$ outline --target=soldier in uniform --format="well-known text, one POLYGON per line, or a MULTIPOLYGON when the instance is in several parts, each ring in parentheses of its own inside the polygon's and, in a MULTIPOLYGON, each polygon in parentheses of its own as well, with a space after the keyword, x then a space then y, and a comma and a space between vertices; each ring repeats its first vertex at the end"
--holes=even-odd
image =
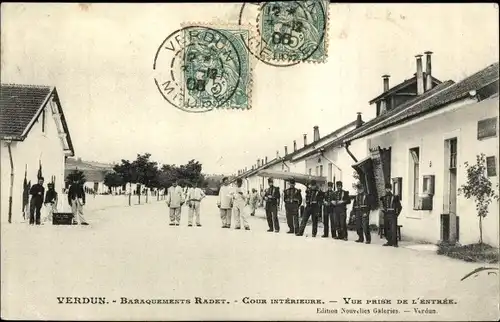
POLYGON ((398 247, 398 243, 397 234, 398 223, 397 219, 402 209, 402 208, 399 196, 392 194, 392 186, 389 182, 385 186, 386 190, 386 194, 382 197, 380 199, 382 203, 382 212, 384 216, 384 223, 385 233, 387 241, 383 246, 389 246, 398 247))
POLYGON ((348 238, 346 219, 346 208, 347 204, 350 204, 349 192, 342 189, 343 185, 341 181, 336 181, 336 190, 334 193, 334 197, 332 203, 334 207, 333 209, 334 215, 334 220, 337 231, 337 235, 334 239, 342 239, 347 242, 348 238))
POLYGON ((328 182, 328 186, 327 190, 324 194, 324 206, 323 221, 324 231, 322 237, 327 238, 329 234, 329 230, 330 228, 334 239, 336 236, 335 224, 334 217, 333 206, 332 202, 334 199, 333 182, 328 182))
POLYGON ((356 186, 357 194, 354 200, 352 209, 355 215, 356 230, 358 235, 356 242, 361 243, 366 240, 366 244, 371 244, 371 234, 369 228, 369 217, 370 211, 373 205, 373 200, 372 196, 364 192, 364 186, 359 182, 356 186))
POLYGON ((302 197, 301 190, 295 188, 295 179, 289 180, 290 187, 284 191, 284 199, 285 207, 287 222, 289 229, 288 234, 299 234, 299 208, 302 203, 302 197))
POLYGON ((268 180, 269 188, 265 192, 264 198, 265 202, 266 211, 266 215, 269 227, 268 232, 274 232, 278 233, 280 229, 278 217, 278 207, 280 196, 279 186, 274 188, 273 181, 270 177, 268 180))
POLYGON ((306 192, 306 205, 305 212, 303 216, 298 235, 296 236, 301 236, 304 234, 305 228, 310 217, 312 216, 312 237, 316 237, 317 232, 318 220, 319 215, 320 217, 321 208, 323 197, 322 191, 318 188, 315 180, 312 180, 310 188, 306 192))

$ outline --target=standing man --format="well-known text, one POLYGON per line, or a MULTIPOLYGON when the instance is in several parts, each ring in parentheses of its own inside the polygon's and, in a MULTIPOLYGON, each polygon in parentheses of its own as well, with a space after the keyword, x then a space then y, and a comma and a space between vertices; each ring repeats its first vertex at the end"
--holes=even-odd
POLYGON ((222 228, 230 228, 231 223, 232 200, 231 189, 228 185, 228 178, 224 177, 222 180, 222 185, 219 190, 219 197, 217 203, 218 208, 220 209, 220 213, 222 224, 222 228))
POLYGON ((299 232, 296 236, 303 236, 308 220, 312 215, 312 237, 316 237, 317 231, 318 221, 318 217, 320 213, 323 197, 323 193, 319 189, 315 180, 312 180, 310 186, 306 192, 306 205, 305 210, 300 227, 299 232))
POLYGON ((329 229, 331 229, 332 237, 336 239, 336 230, 334 216, 334 207, 332 203, 335 198, 335 193, 333 190, 333 182, 328 182, 328 186, 327 190, 324 195, 324 206, 323 223, 324 229, 322 237, 326 239, 329 235, 329 229))
POLYGON ((284 199, 285 207, 287 222, 289 229, 288 234, 299 234, 299 208, 302 203, 302 194, 300 189, 295 189, 295 180, 290 178, 289 183, 290 187, 284 191, 284 199))
POLYGON ((255 216, 255 212, 258 206, 259 202, 259 194, 258 194, 256 189, 254 187, 250 196, 249 204, 251 209, 251 216, 255 216))
POLYGON ((37 184, 33 185, 30 190, 31 199, 30 206, 30 215, 29 224, 32 225, 37 224, 35 225, 40 225, 41 209, 42 208, 45 189, 43 186, 44 178, 40 177, 37 184), (35 215, 36 212, 36 217, 35 215))
POLYGON ((245 207, 247 203, 247 196, 244 191, 242 187, 242 180, 243 179, 239 178, 235 181, 237 186, 235 190, 232 194, 233 200, 233 212, 235 216, 235 229, 241 229, 241 220, 243 223, 245 230, 251 230, 246 217, 245 207))
POLYGON ((336 190, 334 196, 334 200, 332 201, 334 214, 334 221, 336 221, 337 233, 337 237, 334 239, 343 239, 344 241, 348 241, 348 236, 346 218, 346 210, 347 204, 350 204, 349 192, 342 189, 343 185, 341 181, 336 181, 336 190))
POLYGON ((196 225, 197 227, 201 227, 200 216, 200 211, 201 201, 204 197, 205 199, 205 194, 202 189, 200 189, 197 185, 197 183, 195 183, 193 188, 192 186, 188 192, 187 198, 187 202, 191 210, 188 215, 188 226, 191 227, 192 225, 193 215, 197 216, 196 217, 196 225))
POLYGON ((184 193, 182 187, 178 186, 178 182, 179 181, 175 180, 172 186, 168 188, 167 201, 166 200, 167 205, 170 209, 170 226, 179 226, 181 218, 181 208, 184 203, 184 193))
POLYGON ((53 213, 57 211, 58 198, 58 194, 57 193, 54 189, 54 184, 49 182, 48 186, 48 190, 46 193, 45 199, 44 203, 47 209, 47 215, 44 219, 44 222, 48 221, 52 222, 53 217, 53 213))
MULTIPOLYGON (((192 218, 194 215, 194 210, 193 203, 189 201, 189 196, 194 188, 193 187, 191 183, 187 183, 186 186, 184 198, 188 207, 188 221, 189 223, 189 218, 193 219, 192 218)), ((189 227, 189 224, 188 225, 189 227)))
POLYGON ((268 232, 273 232, 279 233, 280 228, 279 224, 278 215, 278 210, 280 195, 279 187, 274 187, 272 178, 268 179, 269 188, 265 191, 264 199, 266 203, 265 208, 266 206, 266 215, 269 227, 268 232))
POLYGON ((356 186, 357 194, 354 200, 352 210, 354 211, 355 217, 356 228, 358 236, 358 240, 355 242, 362 243, 366 238, 366 244, 371 244, 371 233, 369 227, 369 215, 373 205, 373 200, 372 196, 364 192, 364 186, 359 182, 356 186))
POLYGON ((79 183, 77 179, 74 179, 73 182, 69 188, 68 193, 68 202, 71 207, 73 215, 74 224, 88 225, 83 215, 83 206, 85 205, 86 197, 83 185, 79 183))
POLYGON ((385 186, 386 190, 386 194, 380 198, 382 202, 382 212, 384 216, 384 223, 385 233, 387 241, 383 246, 389 246, 398 247, 398 239, 397 233, 398 223, 397 219, 402 209, 402 208, 399 196, 392 193, 392 186, 389 182, 385 186))

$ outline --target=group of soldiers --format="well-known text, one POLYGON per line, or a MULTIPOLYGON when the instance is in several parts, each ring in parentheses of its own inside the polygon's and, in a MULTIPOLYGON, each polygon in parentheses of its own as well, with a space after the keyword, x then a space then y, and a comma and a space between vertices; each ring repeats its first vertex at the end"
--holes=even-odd
MULTIPOLYGON (((348 191, 344 190, 341 180, 334 183, 337 189, 333 190, 333 182, 327 182, 327 191, 322 191, 315 180, 311 181, 306 191, 304 213, 299 217, 300 208, 303 203, 301 190, 295 187, 295 180, 291 179, 289 183, 289 188, 284 191, 284 199, 287 222, 289 229, 288 234, 294 234, 298 236, 303 236, 305 229, 310 218, 312 218, 312 238, 317 236, 319 218, 323 215, 323 238, 328 238, 330 232, 333 239, 348 241, 347 216, 347 206, 352 203, 352 210, 354 214, 358 238, 355 242, 371 244, 371 235, 369 222, 370 211, 376 207, 376 200, 372 195, 365 192, 363 185, 356 184, 357 194, 352 200, 348 191)), ((398 247, 397 228, 397 219, 402 209, 399 196, 392 194, 392 184, 386 184, 385 195, 380 198, 381 211, 384 217, 384 234, 388 241, 383 245, 398 247)), ((273 185, 273 179, 268 179, 269 188, 265 191, 264 198, 266 202, 266 215, 269 227, 268 232, 280 232, 278 217, 278 206, 280 197, 279 188, 273 185)))
POLYGON ((188 227, 193 227, 193 217, 195 217, 197 227, 201 227, 200 210, 201 202, 206 196, 203 190, 197 186, 197 182, 193 185, 189 184, 187 189, 183 189, 176 180, 171 187, 168 188, 166 202, 170 212, 170 226, 179 226, 181 219, 181 212, 183 204, 187 204, 188 208, 188 227))
MULTIPOLYGON (((55 191, 53 182, 47 184, 48 189, 45 193, 44 182, 44 178, 39 176, 38 182, 31 187, 29 193, 31 195, 29 223, 31 225, 39 225, 53 220, 53 214, 57 212, 58 198, 58 193, 55 191), (47 214, 41 223, 41 209, 44 204, 46 208, 47 214)), ((73 217, 72 223, 75 224, 88 225, 88 224, 83 215, 83 207, 85 204, 85 192, 83 186, 75 179, 71 184, 67 192, 68 204, 71 206, 73 217)))

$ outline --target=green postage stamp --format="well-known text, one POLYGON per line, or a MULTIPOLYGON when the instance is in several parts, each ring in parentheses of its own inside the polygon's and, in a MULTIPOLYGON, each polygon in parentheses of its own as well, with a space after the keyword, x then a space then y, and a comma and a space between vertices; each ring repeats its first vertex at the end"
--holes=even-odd
POLYGON ((182 110, 190 112, 204 112, 216 109, 249 109, 251 104, 252 70, 249 51, 245 43, 248 39, 250 31, 244 28, 228 26, 220 27, 207 24, 198 24, 192 23, 186 25, 169 35, 159 47, 153 65, 155 83, 160 93, 169 103, 182 110))

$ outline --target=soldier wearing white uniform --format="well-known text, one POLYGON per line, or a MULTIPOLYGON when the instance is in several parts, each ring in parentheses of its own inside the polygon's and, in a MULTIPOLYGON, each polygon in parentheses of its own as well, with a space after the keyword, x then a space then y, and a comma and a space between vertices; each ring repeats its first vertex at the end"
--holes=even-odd
POLYGON ((233 211, 235 218, 235 229, 241 229, 240 217, 246 230, 251 230, 247 221, 247 215, 245 211, 245 207, 247 204, 249 196, 245 193, 242 187, 242 179, 238 178, 236 182, 238 187, 234 190, 232 194, 233 198, 233 211))
POLYGON ((205 199, 205 194, 202 189, 196 186, 196 183, 194 188, 192 187, 188 190, 187 199, 188 207, 189 205, 188 226, 191 227, 192 225, 193 215, 196 215, 196 226, 201 227, 200 218, 200 209, 201 201, 204 197, 205 199))
POLYGON ((224 177, 222 180, 222 186, 220 187, 218 200, 217 205, 220 210, 220 214, 222 223, 222 228, 230 228, 231 222, 232 200, 231 189, 228 185, 228 178, 224 177))
POLYGON ((180 225, 181 213, 181 208, 184 202, 184 195, 183 191, 181 187, 177 185, 177 180, 172 186, 168 188, 168 192, 167 199, 166 203, 170 209, 170 225, 173 226, 173 225, 178 226, 180 225))
POLYGON ((185 191, 184 200, 188 207, 188 219, 193 217, 194 211, 191 201, 190 203, 189 201, 189 196, 191 192, 193 189, 192 185, 188 183, 186 188, 185 191))

